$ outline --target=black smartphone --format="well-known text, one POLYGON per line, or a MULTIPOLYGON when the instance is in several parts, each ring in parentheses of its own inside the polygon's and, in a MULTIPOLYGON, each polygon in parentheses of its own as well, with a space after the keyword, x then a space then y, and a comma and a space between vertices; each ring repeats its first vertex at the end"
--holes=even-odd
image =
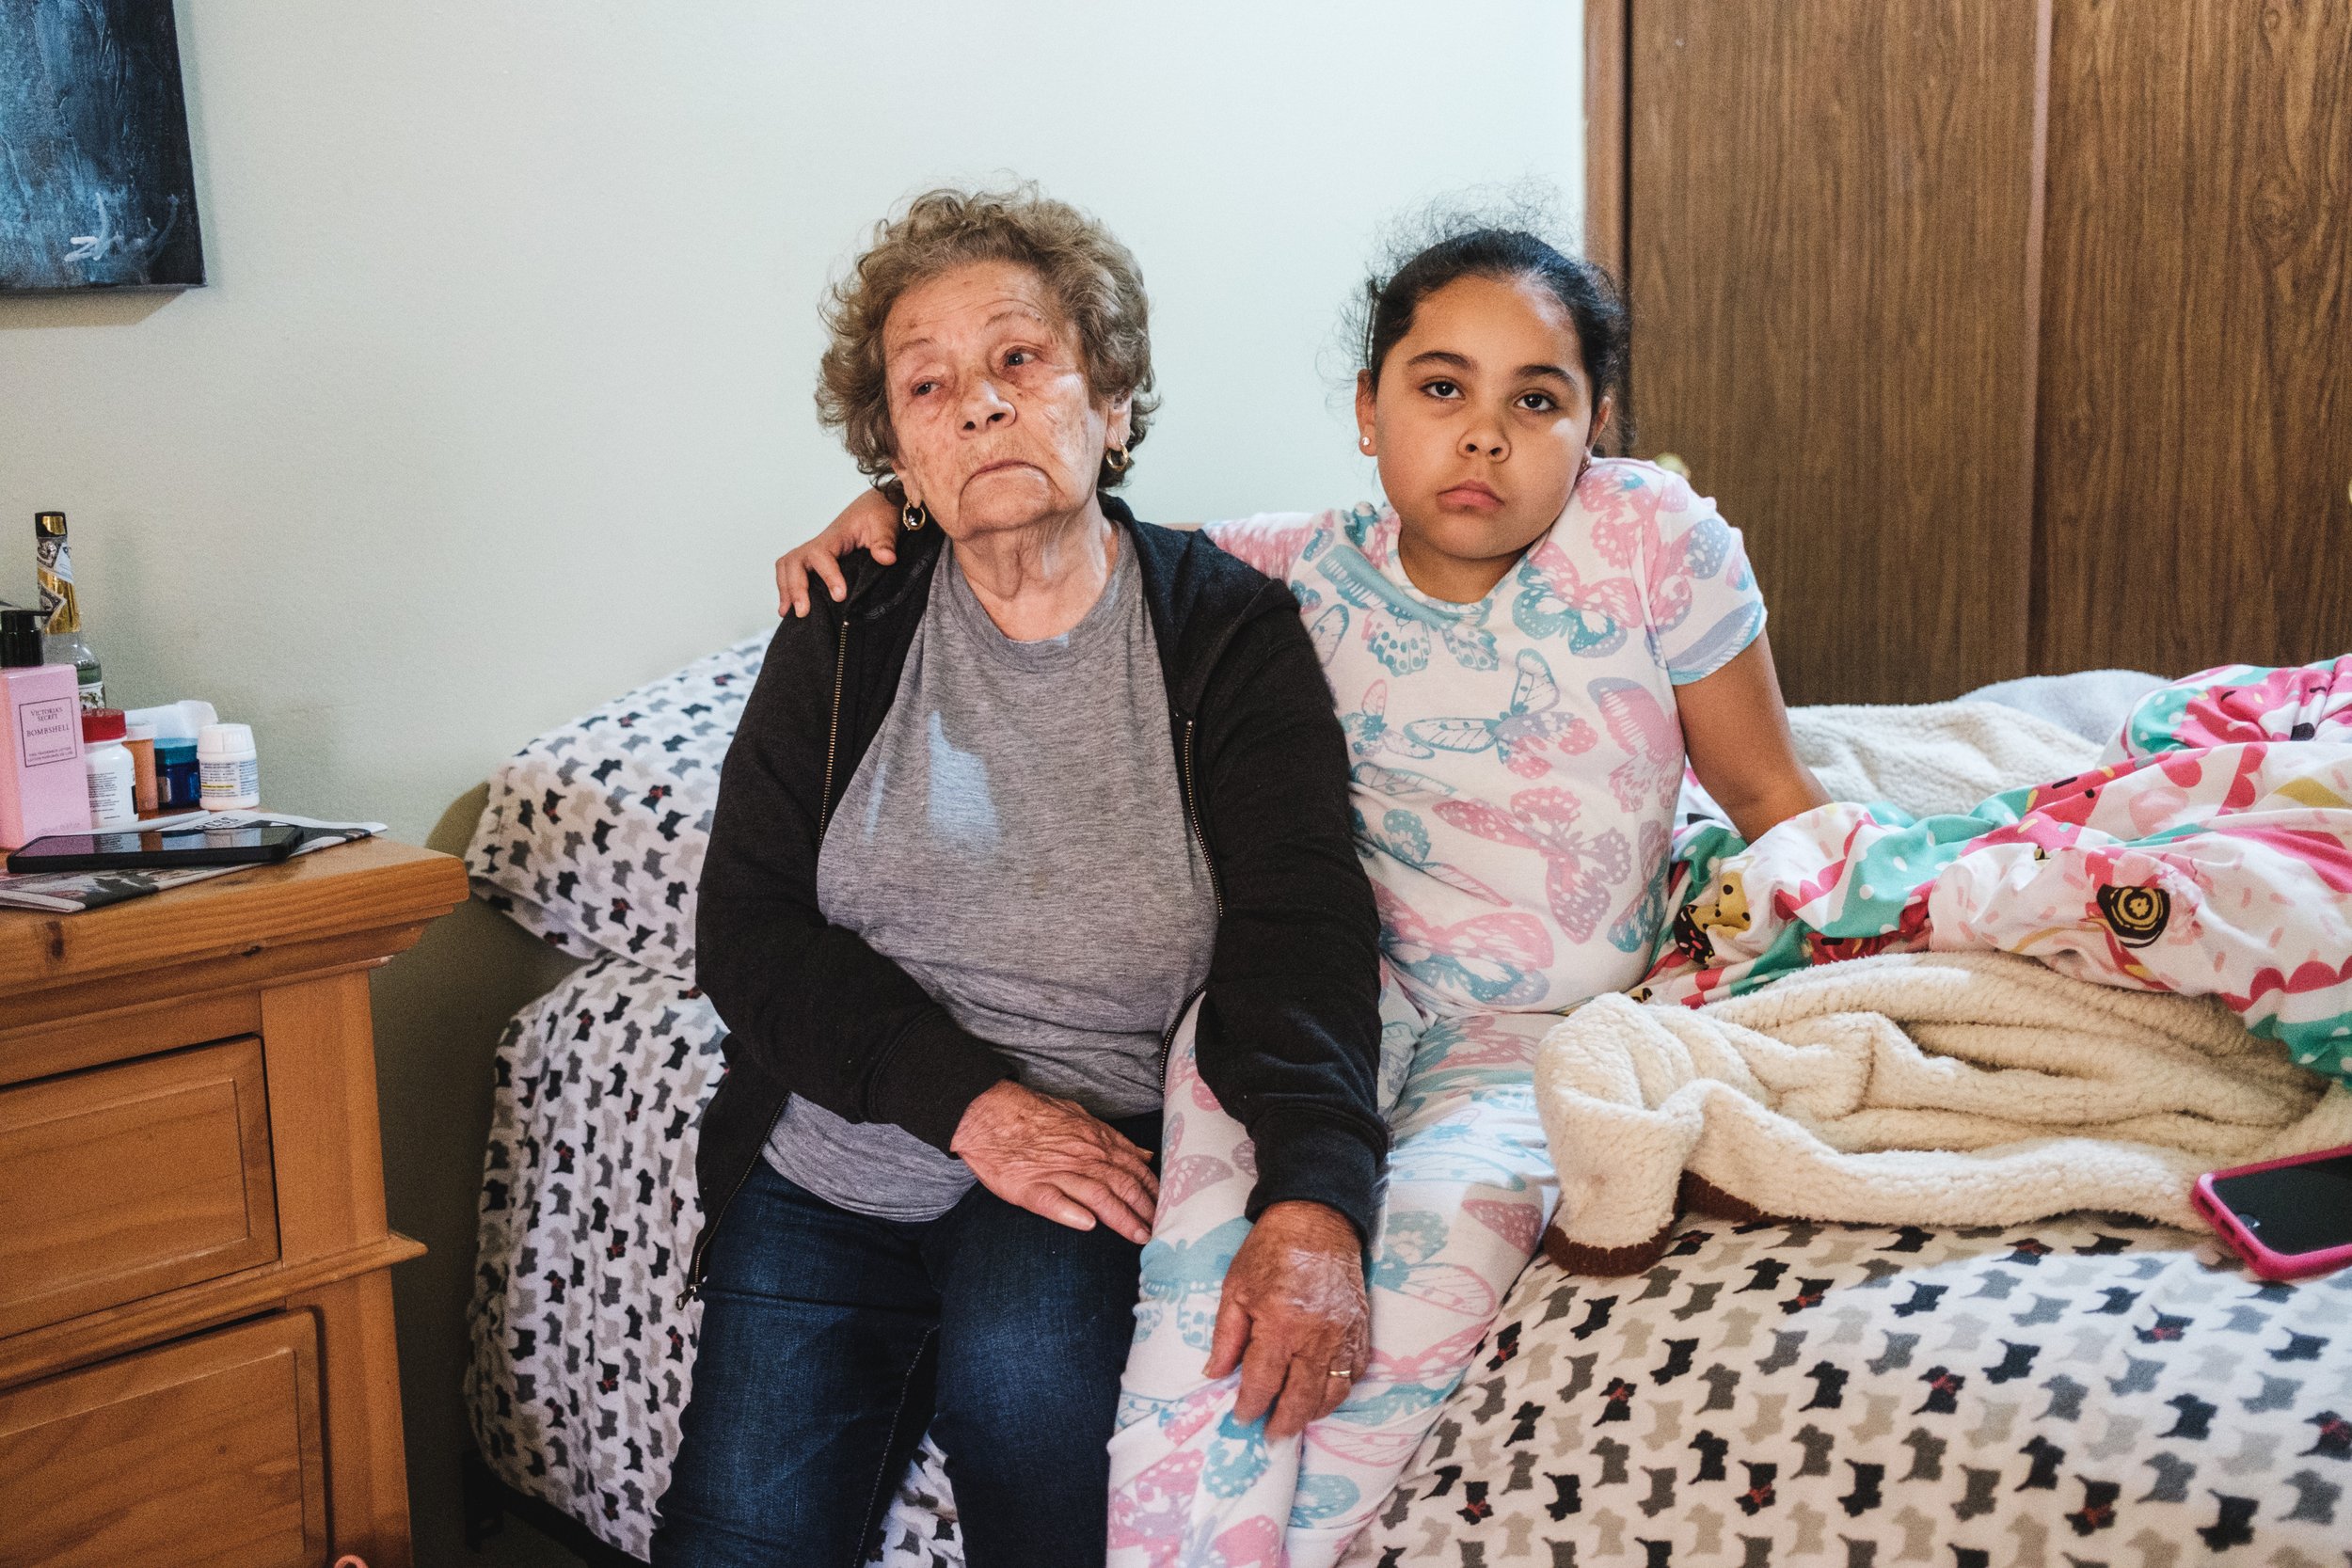
POLYGON ((2192 1199, 2227 1243, 2262 1277, 2279 1280, 2305 1277, 2352 1264, 2352 1147, 2222 1170, 2198 1179, 2192 1199))
POLYGON ((292 824, 267 822, 213 827, 194 824, 175 829, 59 834, 37 839, 8 855, 8 870, 17 874, 169 869, 186 867, 276 863, 287 859, 307 836, 307 830, 292 824))

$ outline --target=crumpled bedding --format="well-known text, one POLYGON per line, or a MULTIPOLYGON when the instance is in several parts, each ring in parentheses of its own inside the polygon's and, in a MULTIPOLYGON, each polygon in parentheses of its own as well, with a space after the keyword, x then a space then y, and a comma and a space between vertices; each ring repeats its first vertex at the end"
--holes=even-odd
POLYGON ((1747 992, 1804 966, 1891 951, 2000 951, 2033 957, 2066 974, 2112 986, 2217 997, 2259 1037, 2282 1042, 2298 1064, 2352 1079, 2352 656, 2298 668, 2223 667, 2158 688, 2137 703, 2093 769, 1991 797, 1965 814, 1916 817, 1888 803, 1835 802, 1788 819, 1749 846, 1724 821, 1701 818, 1677 833, 1665 938, 1636 999, 1696 1006, 1747 992))

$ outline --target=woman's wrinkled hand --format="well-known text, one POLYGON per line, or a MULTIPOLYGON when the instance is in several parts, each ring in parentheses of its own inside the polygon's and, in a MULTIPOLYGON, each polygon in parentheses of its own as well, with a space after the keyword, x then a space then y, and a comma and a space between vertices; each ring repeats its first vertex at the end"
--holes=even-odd
POLYGON ((1349 1221, 1327 1204, 1284 1200, 1265 1209, 1235 1256, 1226 1277, 1205 1375, 1216 1379, 1242 1371, 1233 1418, 1246 1425, 1271 1410, 1267 1435, 1287 1438, 1335 1410, 1364 1370, 1369 1350, 1369 1314, 1359 1238, 1349 1221))
POLYGON ((1007 1080, 983 1092, 967 1106, 949 1146, 988 1190, 1009 1202, 1075 1229, 1087 1230, 1101 1223, 1138 1244, 1148 1242, 1159 1186, 1145 1150, 1073 1101, 1041 1094, 1007 1080))
POLYGON ((894 544, 898 525, 898 512, 880 491, 868 489, 852 501, 815 538, 776 560, 774 571, 779 595, 778 615, 804 616, 809 612, 810 577, 821 578, 836 603, 846 597, 847 584, 837 563, 841 556, 860 548, 868 549, 878 562, 887 564, 895 561, 894 544))

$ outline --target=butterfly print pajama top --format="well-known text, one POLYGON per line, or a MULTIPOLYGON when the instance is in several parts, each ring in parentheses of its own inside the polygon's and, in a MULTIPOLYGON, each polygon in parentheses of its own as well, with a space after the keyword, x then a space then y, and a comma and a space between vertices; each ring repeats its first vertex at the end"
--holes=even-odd
POLYGON ((1679 477, 1647 463, 1614 458, 1592 463, 1560 518, 1481 602, 1465 605, 1434 599, 1414 589, 1397 558, 1398 516, 1389 508, 1263 515, 1206 526, 1214 542, 1293 587, 1326 669, 1349 741, 1356 836, 1380 907, 1384 951, 1396 979, 1425 1014, 1556 1010, 1639 981, 1664 914, 1670 829, 1685 759, 1674 689, 1719 670, 1760 634, 1767 617, 1738 531, 1679 477))

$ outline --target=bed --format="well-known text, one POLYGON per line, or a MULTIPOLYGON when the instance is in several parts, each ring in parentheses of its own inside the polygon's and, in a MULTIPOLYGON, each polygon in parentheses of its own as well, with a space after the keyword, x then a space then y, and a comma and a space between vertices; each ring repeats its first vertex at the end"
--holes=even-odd
MULTIPOLYGON (((1946 1229, 1692 1223, 1645 1275, 1573 1276, 1540 1257, 1518 1281, 1466 1378, 1350 1563, 1511 1566, 1820 1563, 1827 1568, 2234 1562, 2309 1568, 2352 1565, 2352 1272, 2291 1287, 2253 1280, 2206 1238, 2106 1216, 2078 1215, 2024 1227, 1946 1229)), ((506 1493, 558 1509, 619 1553, 644 1558, 691 1381, 697 1306, 678 1300, 682 1264, 701 1218, 691 1180, 695 1119, 720 1074, 720 1023, 693 986, 692 893, 723 756, 765 646, 760 639, 722 650, 533 741, 499 770, 468 858, 477 895, 583 965, 512 1020, 497 1050, 493 1126, 485 1153, 467 1398, 482 1459, 506 1493)), ((2093 736, 2153 679, 2109 673, 2000 689, 1941 731, 1976 737, 1968 764, 1993 779, 2093 736)), ((1832 790, 1977 790, 1947 759, 1929 776, 1904 777, 1902 741, 1924 709, 1877 728, 1844 712, 1798 727, 1832 790)), ((875 1560, 914 1568, 961 1563, 952 1503, 937 1454, 927 1446, 900 1485, 875 1560)))

